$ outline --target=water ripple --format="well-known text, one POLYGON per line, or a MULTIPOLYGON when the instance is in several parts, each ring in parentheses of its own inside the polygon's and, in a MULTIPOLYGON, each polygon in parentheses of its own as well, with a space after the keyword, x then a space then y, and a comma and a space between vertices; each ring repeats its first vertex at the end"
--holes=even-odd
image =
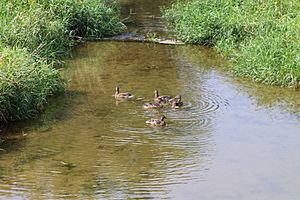
MULTIPOLYGON (((158 117, 164 113, 167 117, 167 127, 175 128, 179 128, 183 130, 208 129, 212 128, 213 124, 212 117, 213 113, 220 109, 220 107, 226 105, 226 101, 225 101, 218 96, 211 93, 209 94, 204 94, 197 96, 192 97, 190 101, 184 102, 184 106, 179 109, 172 109, 169 105, 165 105, 165 108, 161 110, 144 110, 139 107, 140 111, 136 111, 133 113, 129 111, 131 113, 138 116, 145 121, 150 118, 158 117)), ((149 128, 145 126, 144 122, 139 123, 139 127, 130 123, 127 121, 119 122, 117 126, 114 127, 115 132, 119 132, 136 133, 134 134, 142 133, 147 134, 156 133, 158 129, 149 128)), ((164 128, 164 130, 168 130, 168 128, 164 128)))

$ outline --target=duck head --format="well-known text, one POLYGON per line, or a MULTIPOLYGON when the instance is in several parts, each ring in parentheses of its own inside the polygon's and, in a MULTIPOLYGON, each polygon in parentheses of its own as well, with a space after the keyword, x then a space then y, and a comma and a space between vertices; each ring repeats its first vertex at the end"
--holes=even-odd
POLYGON ((119 87, 118 86, 115 88, 116 92, 115 94, 119 94, 119 87))
POLYGON ((158 98, 159 97, 158 90, 156 90, 154 91, 155 97, 156 98, 158 98))
POLYGON ((167 119, 165 115, 162 115, 160 119, 162 121, 164 121, 164 119, 167 119))
POLYGON ((178 95, 174 98, 178 100, 176 101, 179 101, 180 103, 181 99, 181 95, 178 95))

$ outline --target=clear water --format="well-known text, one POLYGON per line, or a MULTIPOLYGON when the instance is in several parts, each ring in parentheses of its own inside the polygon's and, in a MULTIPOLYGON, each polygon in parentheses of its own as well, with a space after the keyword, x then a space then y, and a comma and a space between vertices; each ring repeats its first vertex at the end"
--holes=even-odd
MULTIPOLYGON (((129 42, 88 42, 74 51, 73 56, 67 63, 63 73, 70 81, 66 93, 52 98, 46 111, 36 120, 23 122, 5 127, 1 132, 0 157, 0 199, 209 199, 250 199, 298 199, 300 195, 299 187, 300 183, 300 137, 299 133, 300 127, 299 115, 300 97, 299 91, 255 84, 249 81, 233 78, 226 68, 227 63, 211 49, 195 46, 175 46, 129 42), (181 94, 184 105, 181 109, 173 109, 169 106, 157 111, 142 109, 143 103, 153 101, 155 88, 163 95, 174 95, 181 94), (116 85, 120 86, 121 92, 130 91, 135 95, 135 100, 119 102, 112 97, 116 85), (167 117, 167 126, 163 128, 151 128, 144 123, 149 119, 163 115, 167 117)), ((136 24, 147 24, 140 27, 139 34, 148 33, 147 27, 157 30, 162 30, 163 22, 159 16, 159 7, 162 1, 144 1, 138 3, 131 1, 121 1, 123 16, 131 7, 136 14, 133 19, 139 23, 133 23, 129 29, 135 30, 136 24)))

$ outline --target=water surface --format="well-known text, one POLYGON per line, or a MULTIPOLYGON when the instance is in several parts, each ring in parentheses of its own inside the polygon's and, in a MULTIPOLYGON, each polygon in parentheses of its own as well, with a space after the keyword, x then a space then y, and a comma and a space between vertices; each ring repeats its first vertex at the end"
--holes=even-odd
MULTIPOLYGON (((248 80, 233 78, 226 68, 227 63, 211 49, 195 46, 175 46, 130 42, 89 42, 75 50, 71 59, 67 61, 64 71, 66 77, 70 80, 66 93, 53 98, 44 114, 34 121, 28 121, 5 127, 2 131, 0 148, 0 199, 7 199, 239 199, 298 199, 300 181, 300 137, 299 133, 300 127, 299 115, 300 97, 299 91, 268 86, 252 83, 248 80), (157 111, 146 110, 142 108, 143 103, 153 101, 155 88, 162 94, 174 95, 181 94, 184 105, 181 109, 173 109, 169 106, 157 111), (134 100, 121 102, 112 97, 116 85, 123 91, 131 91, 135 96, 134 100), (163 128, 151 128, 144 123, 149 119, 163 115, 167 116, 167 126, 163 128)), ((140 24, 153 24, 136 30, 141 34, 148 33, 147 27, 161 31, 163 22, 159 22, 156 29, 155 21, 160 20, 158 6, 164 5, 158 1, 138 3, 130 1, 121 1, 124 16, 131 7, 140 24)))

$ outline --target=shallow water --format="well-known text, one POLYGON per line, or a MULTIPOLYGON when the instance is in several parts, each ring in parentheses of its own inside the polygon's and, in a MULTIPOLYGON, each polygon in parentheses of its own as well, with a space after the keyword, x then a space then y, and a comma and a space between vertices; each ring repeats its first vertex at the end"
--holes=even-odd
MULTIPOLYGON (((64 73, 70 81, 66 93, 52 99, 48 108, 37 120, 18 123, 3 130, 0 151, 0 199, 7 199, 238 199, 298 199, 300 195, 299 187, 300 183, 300 137, 299 133, 300 127, 299 115, 300 97, 299 91, 255 84, 245 80, 233 78, 226 68, 226 62, 210 49, 194 46, 174 46, 144 43, 127 42, 89 42, 74 51, 72 59, 68 60, 64 73), (173 95, 181 94, 184 105, 181 109, 173 109, 169 106, 157 111, 142 109, 143 102, 152 102, 155 88, 162 94, 173 95), (136 96, 133 100, 120 102, 111 97, 117 84, 123 92, 130 91, 136 96), (163 128, 152 128, 146 125, 145 121, 151 118, 158 117, 163 114, 167 117, 167 126, 163 128)), ((131 1, 123 1, 123 15, 131 7, 142 16, 157 15, 157 9, 151 13, 150 3, 131 5, 131 1)), ((152 17, 153 28, 158 17, 152 17)), ((158 1, 150 1, 160 5, 158 1)), ((161 31, 161 22, 158 26, 161 31)), ((143 22, 143 18, 137 18, 143 22)))

